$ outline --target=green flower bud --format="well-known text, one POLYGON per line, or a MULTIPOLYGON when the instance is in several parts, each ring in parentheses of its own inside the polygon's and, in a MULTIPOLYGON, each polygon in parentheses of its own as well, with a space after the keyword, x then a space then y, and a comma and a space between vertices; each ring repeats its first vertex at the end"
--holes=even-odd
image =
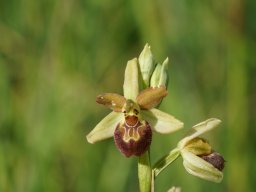
POLYGON ((164 64, 157 64, 157 65, 152 75, 150 82, 150 86, 153 87, 167 86, 168 75, 167 71, 169 59, 167 57, 164 62, 162 63, 164 64))
POLYGON ((149 87, 150 79, 151 76, 153 72, 155 65, 153 58, 153 56, 149 45, 147 44, 146 43, 143 50, 139 56, 139 64, 142 77, 143 83, 144 88, 149 87))

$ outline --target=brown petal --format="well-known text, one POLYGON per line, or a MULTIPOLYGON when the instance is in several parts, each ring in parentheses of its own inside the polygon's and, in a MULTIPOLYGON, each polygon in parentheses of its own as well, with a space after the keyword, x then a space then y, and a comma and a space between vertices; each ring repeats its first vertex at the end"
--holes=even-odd
POLYGON ((137 102, 141 108, 142 109, 150 109, 156 107, 161 101, 168 93, 165 87, 163 86, 159 87, 152 88, 152 87, 146 89, 141 92, 140 93, 137 97, 137 102))
POLYGON ((97 103, 102 104, 116 112, 121 112, 122 110, 122 108, 126 101, 126 99, 122 96, 118 94, 112 93, 104 93, 104 94, 97 96, 96 101, 97 103))

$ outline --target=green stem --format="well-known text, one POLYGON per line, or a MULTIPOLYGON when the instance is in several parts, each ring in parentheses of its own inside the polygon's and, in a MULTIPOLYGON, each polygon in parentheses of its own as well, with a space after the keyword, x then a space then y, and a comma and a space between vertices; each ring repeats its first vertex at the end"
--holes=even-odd
MULTIPOLYGON (((149 151, 147 151, 139 157, 138 166, 138 174, 139 180, 140 192, 149 192, 151 191, 151 187, 152 171, 151 167, 149 151)), ((153 186, 152 187, 153 189, 153 186)))

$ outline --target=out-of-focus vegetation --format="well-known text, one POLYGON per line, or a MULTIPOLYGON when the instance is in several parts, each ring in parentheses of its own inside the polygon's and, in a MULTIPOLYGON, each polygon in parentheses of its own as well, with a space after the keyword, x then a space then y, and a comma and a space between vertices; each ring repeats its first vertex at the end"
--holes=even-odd
POLYGON ((86 142, 85 135, 110 111, 95 103, 95 98, 99 93, 108 92, 122 93, 123 74, 127 60, 139 55, 145 43, 149 43, 157 60, 162 62, 167 55, 171 60, 170 69, 169 95, 162 104, 161 109, 174 115, 185 123, 185 128, 177 133, 166 135, 154 134, 151 152, 153 162, 172 149, 189 128, 193 125, 210 117, 220 118, 223 122, 220 128, 207 135, 214 148, 223 155, 227 161, 224 171, 224 180, 220 185, 201 180, 186 173, 181 158, 156 179, 156 191, 166 191, 173 185, 182 187, 183 191, 228 191, 237 192, 254 191, 256 176, 256 147, 256 121, 256 0, 247 0, 205 1, 201 0, 191 1, 187 0, 153 1, 122 0, 118 1, 104 0, 67 0, 63 1, 51 0, 2 0, 0 4, 0 191, 6 192, 75 191, 99 191, 103 192, 138 191, 137 170, 137 158, 126 158, 119 153, 111 139, 92 145, 86 142))

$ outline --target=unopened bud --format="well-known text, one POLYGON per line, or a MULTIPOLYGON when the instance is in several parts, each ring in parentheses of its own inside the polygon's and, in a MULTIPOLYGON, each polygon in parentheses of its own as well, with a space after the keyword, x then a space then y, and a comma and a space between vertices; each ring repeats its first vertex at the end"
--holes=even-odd
POLYGON ((143 84, 144 88, 149 87, 150 79, 151 76, 153 72, 155 65, 154 61, 153 60, 153 56, 149 45, 147 44, 146 43, 143 50, 139 56, 139 64, 142 76, 143 84))
POLYGON ((168 75, 167 71, 169 59, 167 57, 164 62, 162 63, 164 64, 157 64, 157 65, 152 75, 150 82, 150 86, 153 87, 167 86, 168 75))

